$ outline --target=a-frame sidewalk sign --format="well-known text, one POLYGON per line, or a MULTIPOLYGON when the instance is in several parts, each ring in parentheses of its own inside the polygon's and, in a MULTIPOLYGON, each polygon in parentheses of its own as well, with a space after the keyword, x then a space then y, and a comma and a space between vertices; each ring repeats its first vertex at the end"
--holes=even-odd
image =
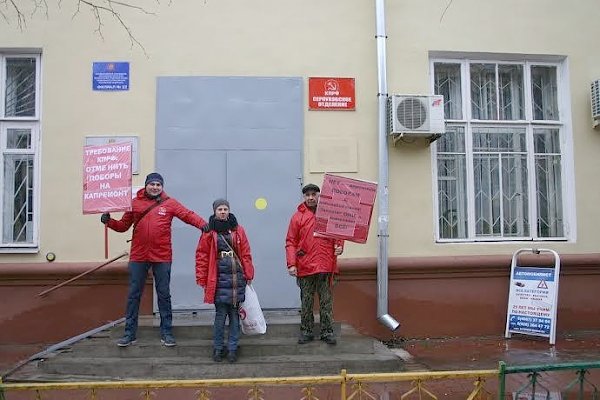
POLYGON ((510 338, 512 333, 548 337, 551 345, 555 345, 556 331, 556 323, 560 269, 560 257, 556 251, 548 249, 527 249, 518 249, 513 255, 511 263, 509 296, 506 322, 505 337, 510 338), (523 253, 530 253, 534 254, 549 253, 554 256, 554 264, 550 266, 518 266, 518 256, 523 253))

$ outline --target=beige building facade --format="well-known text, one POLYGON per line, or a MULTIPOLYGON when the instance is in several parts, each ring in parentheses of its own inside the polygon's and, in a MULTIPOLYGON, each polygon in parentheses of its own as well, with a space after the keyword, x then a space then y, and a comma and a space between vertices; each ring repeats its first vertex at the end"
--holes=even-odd
MULTIPOLYGON (((461 314, 481 296, 500 296, 483 301, 492 305, 494 322, 481 323, 483 334, 503 329, 509 256, 520 247, 550 248, 565 256, 565 274, 581 279, 563 289, 578 296, 562 298, 564 326, 572 329, 597 328, 600 321, 583 323, 577 313, 592 315, 590 286, 577 286, 583 282, 600 282, 598 238, 600 192, 597 175, 600 170, 600 132, 592 127, 590 84, 600 77, 600 56, 589 44, 600 32, 592 17, 600 15, 600 2, 585 0, 574 3, 542 0, 501 2, 388 0, 385 6, 388 95, 444 95, 446 132, 435 141, 409 135, 388 139, 390 279, 390 312, 403 322, 409 320, 408 335, 461 333, 460 329, 440 329, 419 319, 431 307, 441 313, 442 302, 461 314), (453 287, 462 278, 488 282, 461 298, 469 286, 453 287)), ((145 175, 156 168, 157 79, 165 77, 292 77, 302 79, 303 122, 302 182, 321 183, 324 172, 378 182, 378 81, 375 2, 350 0, 306 1, 256 0, 252 1, 210 0, 194 2, 174 1, 140 5, 149 13, 128 6, 117 10, 124 24, 101 11, 101 36, 97 18, 87 9, 76 10, 70 1, 30 16, 29 4, 22 4, 27 23, 19 30, 15 14, 8 10, 9 23, 0 23, 0 128, 2 144, 2 230, 0 268, 14 281, 47 279, 29 276, 25 268, 47 271, 60 265, 60 277, 104 261, 104 234, 98 216, 82 214, 82 149, 88 136, 137 136, 139 148, 139 174, 134 175, 134 186, 141 186, 145 175), (308 109, 308 80, 311 76, 355 78, 356 109, 351 111, 312 111, 308 109), (92 89, 92 64, 101 61, 129 62, 129 90, 100 92, 92 89), (45 260, 49 252, 56 254, 54 265, 45 260)), ((348 244, 341 262, 342 274, 336 307, 337 316, 383 337, 385 332, 348 311, 356 292, 367 292, 361 314, 374 313, 375 279, 374 259, 378 251, 378 210, 376 206, 367 244, 348 244)), ((116 255, 128 249, 125 235, 110 233, 110 253, 116 255)), ((203 215, 211 204, 186 203, 203 215)))

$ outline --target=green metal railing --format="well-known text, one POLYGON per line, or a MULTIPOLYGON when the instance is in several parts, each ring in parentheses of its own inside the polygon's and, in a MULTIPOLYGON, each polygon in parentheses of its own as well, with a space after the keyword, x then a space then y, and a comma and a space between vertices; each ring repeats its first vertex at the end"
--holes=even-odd
POLYGON ((527 374, 528 381, 516 391, 516 398, 526 393, 528 398, 535 400, 537 394, 541 394, 543 398, 550 399, 551 390, 538 381, 542 372, 571 371, 575 371, 577 377, 567 384, 561 392, 561 397, 563 400, 567 399, 572 395, 579 400, 583 400, 587 389, 591 390, 591 395, 593 400, 599 399, 599 392, 597 387, 585 377, 593 369, 600 369, 600 360, 595 362, 569 363, 542 365, 516 366, 507 366, 502 360, 499 364, 499 382, 498 399, 501 400, 505 398, 506 392, 506 377, 510 374, 527 374))

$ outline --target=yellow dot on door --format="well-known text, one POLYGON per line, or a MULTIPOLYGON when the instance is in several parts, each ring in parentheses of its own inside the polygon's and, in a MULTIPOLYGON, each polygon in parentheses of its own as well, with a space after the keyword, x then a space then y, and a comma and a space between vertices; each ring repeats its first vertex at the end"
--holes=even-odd
POLYGON ((255 207, 259 210, 264 210, 267 206, 267 201, 266 199, 261 197, 261 198, 256 199, 255 203, 255 207))

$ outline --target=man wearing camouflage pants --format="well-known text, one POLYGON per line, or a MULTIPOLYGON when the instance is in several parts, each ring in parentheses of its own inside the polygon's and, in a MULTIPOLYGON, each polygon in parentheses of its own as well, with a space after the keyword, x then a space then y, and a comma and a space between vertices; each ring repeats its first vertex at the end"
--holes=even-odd
POLYGON ((314 325, 313 306, 315 293, 319 298, 320 332, 320 339, 328 344, 333 345, 337 344, 333 329, 333 301, 332 290, 333 274, 337 273, 337 258, 343 251, 343 241, 314 236, 315 216, 320 190, 318 186, 313 184, 308 184, 302 188, 304 200, 298 207, 290 221, 286 239, 286 256, 288 275, 296 277, 301 293, 301 320, 299 344, 306 344, 314 339, 313 329, 314 325))

